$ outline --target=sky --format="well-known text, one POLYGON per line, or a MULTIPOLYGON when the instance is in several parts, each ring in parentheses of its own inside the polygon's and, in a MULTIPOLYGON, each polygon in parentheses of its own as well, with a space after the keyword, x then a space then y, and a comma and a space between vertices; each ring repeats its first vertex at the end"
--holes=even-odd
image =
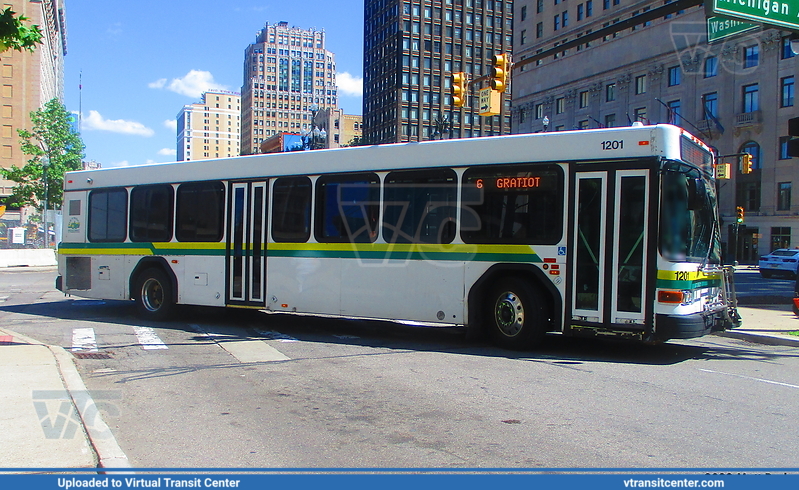
POLYGON ((348 114, 361 114, 362 88, 363 0, 310 1, 300 4, 288 1, 222 0, 140 0, 135 2, 106 0, 66 0, 67 52, 65 59, 65 103, 68 110, 82 114, 81 135, 86 146, 86 159, 99 162, 103 168, 176 161, 176 118, 184 105, 200 102, 202 92, 212 88, 240 92, 243 81, 244 51, 264 25, 282 21, 304 29, 313 28, 326 31, 326 47, 336 55, 339 104, 348 114))

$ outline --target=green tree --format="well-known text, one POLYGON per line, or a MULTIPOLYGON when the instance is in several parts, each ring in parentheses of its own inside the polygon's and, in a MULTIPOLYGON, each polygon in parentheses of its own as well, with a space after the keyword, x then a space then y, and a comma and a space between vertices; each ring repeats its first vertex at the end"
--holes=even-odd
POLYGON ((81 169, 85 146, 80 137, 72 128, 72 116, 58 99, 52 99, 41 109, 30 113, 33 130, 17 129, 23 154, 32 156, 22 168, 14 166, 2 170, 3 177, 14 182, 13 193, 6 201, 7 205, 15 206, 34 205, 40 209, 39 204, 45 197, 45 180, 46 182, 48 208, 53 209, 61 206, 63 195, 63 178, 66 171, 81 169))
POLYGON ((37 25, 27 26, 22 22, 30 20, 23 16, 15 17, 15 12, 10 8, 6 8, 0 15, 0 53, 12 49, 19 51, 26 50, 32 52, 36 44, 41 44, 43 35, 37 25))

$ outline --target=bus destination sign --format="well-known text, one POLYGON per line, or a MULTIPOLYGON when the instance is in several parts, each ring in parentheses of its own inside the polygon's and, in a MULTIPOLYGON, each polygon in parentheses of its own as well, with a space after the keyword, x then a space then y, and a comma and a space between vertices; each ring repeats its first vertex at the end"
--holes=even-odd
MULTIPOLYGON (((488 179, 490 183, 492 183, 494 188, 499 189, 539 188, 541 184, 541 177, 497 177, 488 179)), ((485 187, 484 179, 476 179, 475 184, 478 189, 485 187)))
POLYGON ((764 0, 706 0, 706 9, 709 15, 717 15, 735 19, 741 19, 766 25, 785 28, 790 30, 799 31, 799 3, 794 0, 788 1, 764 0))

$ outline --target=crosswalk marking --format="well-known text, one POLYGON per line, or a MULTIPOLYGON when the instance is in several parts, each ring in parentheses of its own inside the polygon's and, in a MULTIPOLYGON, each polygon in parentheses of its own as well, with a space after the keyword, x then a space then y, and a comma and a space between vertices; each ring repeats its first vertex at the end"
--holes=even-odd
POLYGON ((215 342, 223 349, 242 363, 269 362, 289 360, 290 358, 286 356, 278 350, 261 340, 241 339, 236 337, 236 333, 230 333, 208 332, 198 325, 189 325, 193 330, 215 342))
POLYGON ((134 331, 138 339, 138 341, 144 350, 149 350, 168 349, 168 348, 152 328, 149 327, 133 326, 134 331))
POLYGON ((98 352, 94 329, 92 328, 78 328, 73 329, 72 344, 71 352, 98 352))

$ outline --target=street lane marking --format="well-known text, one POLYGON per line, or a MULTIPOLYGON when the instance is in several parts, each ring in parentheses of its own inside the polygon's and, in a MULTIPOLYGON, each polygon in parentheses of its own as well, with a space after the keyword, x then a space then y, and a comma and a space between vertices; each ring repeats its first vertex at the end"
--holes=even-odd
POLYGON ((149 350, 168 349, 168 348, 152 328, 149 327, 133 326, 134 331, 138 339, 138 341, 144 350, 149 350))
POLYGON ((71 352, 98 352, 94 329, 92 328, 78 328, 73 329, 72 344, 71 352))
POLYGON ((742 375, 730 373, 721 372, 712 370, 704 369, 700 369, 700 371, 717 374, 741 378, 770 384, 799 389, 799 386, 791 384, 758 378, 742 375))
POLYGON ((270 362, 290 360, 290 358, 271 346, 261 340, 241 339, 233 333, 228 334, 216 332, 208 332, 198 325, 189 325, 194 331, 208 338, 213 341, 223 349, 242 363, 270 362))

